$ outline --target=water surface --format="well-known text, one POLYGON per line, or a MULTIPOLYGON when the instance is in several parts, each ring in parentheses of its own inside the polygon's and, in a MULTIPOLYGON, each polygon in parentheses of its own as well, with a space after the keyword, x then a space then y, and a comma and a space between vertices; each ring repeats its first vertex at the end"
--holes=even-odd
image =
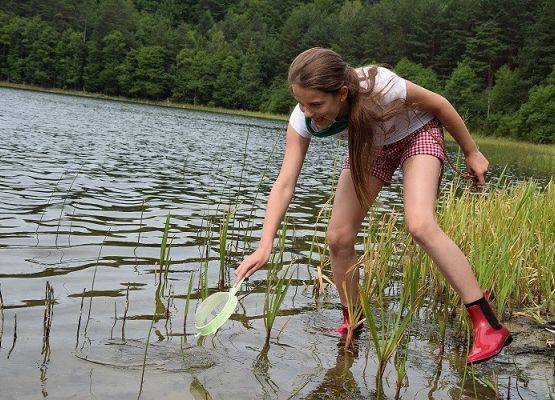
MULTIPOLYGON (((369 398, 375 393, 374 379, 377 360, 366 332, 357 343, 353 352, 344 352, 335 339, 319 334, 318 328, 339 323, 339 301, 334 289, 315 302, 308 271, 313 274, 319 256, 308 257, 317 215, 329 197, 346 147, 333 139, 316 141, 311 145, 288 216, 290 225, 285 261, 295 260, 295 277, 276 323, 270 348, 264 350, 263 295, 266 270, 258 271, 242 289, 240 305, 233 317, 217 334, 200 341, 194 338, 193 313, 199 296, 195 286, 185 332, 183 320, 184 300, 191 273, 197 273, 206 257, 207 227, 213 227, 208 253, 210 290, 217 290, 219 261, 217 224, 230 204, 241 204, 230 232, 230 266, 234 266, 255 245, 260 234, 267 194, 279 170, 284 145, 285 123, 235 116, 0 88, 0 287, 4 303, 0 352, 0 386, 3 399, 68 398, 137 398, 148 331, 155 311, 155 274, 165 218, 171 212, 172 263, 167 279, 174 297, 162 299, 170 318, 155 318, 148 353, 142 398, 217 399, 302 398, 306 399, 369 398), (51 355, 47 363, 42 354, 46 281, 53 285, 55 297, 50 338, 51 355), (125 328, 122 319, 129 296, 125 328), (14 343, 14 325, 17 318, 17 337, 14 343)), ((463 379, 464 343, 447 340, 445 355, 438 354, 437 324, 423 315, 412 324, 408 361, 408 386, 401 388, 402 398, 471 398, 494 398, 494 392, 485 385, 463 379)), ((519 392, 524 398, 548 398, 548 387, 554 388, 551 361, 540 348, 546 339, 536 328, 523 326, 523 338, 534 328, 539 354, 504 354, 498 363, 489 363, 476 370, 487 379, 496 371, 503 391, 519 392)), ((381 192, 380 214, 402 207, 401 176, 397 173, 394 184, 381 192)), ((395 394, 395 370, 388 368, 389 384, 385 388, 388 398, 395 394)), ((515 178, 529 177, 529 170, 509 168, 508 175, 515 178)), ((317 237, 325 236, 325 220, 316 224, 317 237)), ((445 181, 452 179, 451 169, 446 170, 445 181)), ((503 167, 493 166, 493 175, 503 167)))

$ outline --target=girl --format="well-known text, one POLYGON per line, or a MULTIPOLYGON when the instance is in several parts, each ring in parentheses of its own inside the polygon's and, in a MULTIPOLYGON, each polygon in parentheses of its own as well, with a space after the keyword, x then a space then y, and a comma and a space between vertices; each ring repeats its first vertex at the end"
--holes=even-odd
POLYGON ((439 268, 449 283, 462 298, 473 324, 473 346, 467 358, 467 364, 484 361, 498 354, 512 339, 508 330, 500 324, 480 288, 467 259, 456 244, 441 229, 435 221, 435 204, 445 156, 443 142, 443 126, 450 132, 463 150, 467 169, 478 184, 484 184, 488 162, 475 145, 461 117, 446 99, 396 75, 386 68, 373 66, 354 69, 332 50, 317 47, 304 51, 296 57, 289 68, 288 81, 294 97, 298 102, 289 119, 285 153, 280 172, 270 192, 260 243, 257 249, 243 260, 236 271, 236 281, 250 276, 269 261, 275 234, 293 195, 296 184, 311 138, 335 135, 340 138, 348 137, 348 150, 338 182, 327 234, 334 282, 338 290, 343 312, 343 322, 336 331, 345 335, 350 324, 346 298, 358 299, 359 270, 350 268, 356 262, 355 241, 362 222, 383 185, 389 185, 394 172, 400 165, 403 173, 403 196, 405 220, 409 232, 439 268))

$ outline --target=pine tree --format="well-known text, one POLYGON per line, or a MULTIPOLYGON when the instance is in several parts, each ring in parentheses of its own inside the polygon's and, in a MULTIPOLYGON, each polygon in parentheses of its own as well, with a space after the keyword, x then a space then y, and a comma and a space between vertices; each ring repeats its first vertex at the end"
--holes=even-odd
POLYGON ((214 85, 213 96, 216 105, 228 108, 238 108, 237 99, 237 89, 239 86, 239 81, 238 77, 239 71, 239 65, 235 57, 229 54, 223 61, 214 85))
POLYGON ((495 83, 489 95, 490 109, 492 113, 501 113, 505 114, 514 112, 525 102, 528 94, 527 87, 527 83, 524 79, 522 74, 519 69, 513 71, 506 65, 504 65, 498 69, 495 75, 495 83))
POLYGON ((501 42, 500 37, 501 29, 496 22, 489 20, 478 25, 474 36, 468 39, 466 45, 466 49, 464 57, 466 61, 477 75, 486 82, 487 88, 491 88, 493 84, 493 77, 495 70, 499 67, 507 48, 505 44, 501 42))
POLYGON ((84 55, 85 45, 83 38, 83 33, 70 28, 64 31, 56 47, 56 64, 57 86, 64 88, 70 88, 76 90, 81 89, 82 77, 82 72, 85 61, 84 55))
POLYGON ((165 49, 159 46, 142 46, 129 52, 122 67, 122 71, 119 77, 119 83, 129 96, 146 98, 151 99, 161 99, 165 98, 169 95, 171 82, 171 78, 167 72, 168 59, 165 49))
POLYGON ((103 46, 102 51, 102 65, 103 67, 99 74, 99 80, 104 92, 111 95, 119 95, 121 92, 118 77, 121 72, 122 66, 128 52, 127 45, 123 35, 119 30, 114 30, 102 39, 103 46))
POLYGON ((530 25, 526 31, 526 37, 524 46, 518 56, 520 66, 530 82, 530 86, 537 84, 546 78, 555 64, 555 41, 553 36, 555 16, 555 9, 551 1, 542 1, 534 13, 534 22, 530 25))

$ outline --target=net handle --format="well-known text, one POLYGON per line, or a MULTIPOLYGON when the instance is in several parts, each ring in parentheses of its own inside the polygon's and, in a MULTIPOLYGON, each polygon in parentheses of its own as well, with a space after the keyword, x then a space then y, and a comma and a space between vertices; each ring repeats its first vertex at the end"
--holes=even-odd
POLYGON ((230 296, 233 295, 235 295, 238 291, 245 278, 242 278, 242 279, 238 281, 236 285, 234 286, 229 290, 230 296))

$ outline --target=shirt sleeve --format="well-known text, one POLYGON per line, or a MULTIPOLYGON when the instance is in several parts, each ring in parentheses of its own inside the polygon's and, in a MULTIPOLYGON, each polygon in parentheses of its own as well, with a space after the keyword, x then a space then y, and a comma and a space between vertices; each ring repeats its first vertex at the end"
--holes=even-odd
POLYGON ((383 98, 386 105, 394 101, 399 100, 406 101, 406 80, 396 74, 387 68, 379 67, 375 78, 374 89, 375 91, 379 91, 383 93, 383 98))
POLYGON ((306 138, 310 138, 310 135, 306 127, 305 117, 303 112, 300 109, 299 103, 293 110, 291 114, 289 119, 289 123, 295 130, 299 135, 306 138))

